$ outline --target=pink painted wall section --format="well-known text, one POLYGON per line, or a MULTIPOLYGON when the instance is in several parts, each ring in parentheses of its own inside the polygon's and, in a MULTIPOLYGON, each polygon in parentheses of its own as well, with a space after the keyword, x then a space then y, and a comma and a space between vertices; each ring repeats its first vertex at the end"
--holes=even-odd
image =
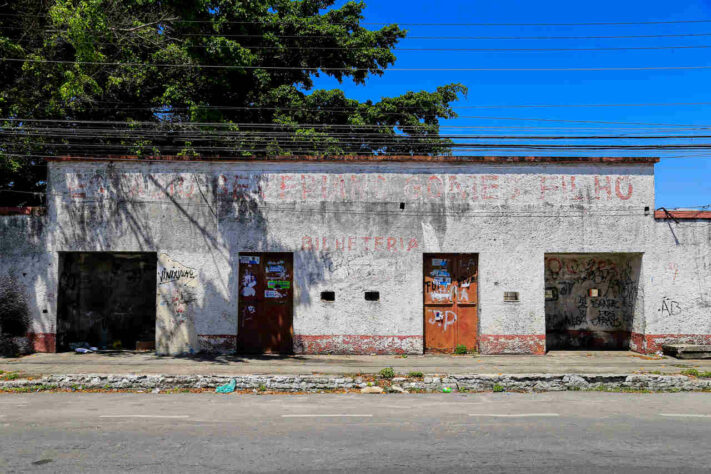
POLYGON ((479 349, 480 353, 485 355, 506 354, 524 354, 541 355, 545 354, 545 335, 480 335, 479 349))
POLYGON ((45 352, 52 353, 56 352, 56 334, 52 333, 28 333, 27 338, 28 338, 32 348, 36 352, 45 352))
POLYGON ((684 344, 707 345, 711 345, 711 334, 699 334, 695 335, 685 334, 650 334, 646 335, 634 333, 632 335, 631 349, 637 352, 651 354, 662 351, 662 346, 666 344, 684 344))
POLYGON ((630 350, 635 352, 642 353, 646 353, 646 344, 645 339, 643 334, 632 332, 630 336, 630 350))
POLYGON ((361 335, 294 335, 294 352, 302 354, 405 354, 422 354, 423 348, 423 336, 393 336, 361 335))

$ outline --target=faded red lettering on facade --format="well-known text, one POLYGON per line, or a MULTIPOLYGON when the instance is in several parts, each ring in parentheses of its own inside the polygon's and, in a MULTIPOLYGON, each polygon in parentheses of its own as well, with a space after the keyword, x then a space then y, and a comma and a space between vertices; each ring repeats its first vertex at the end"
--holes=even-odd
POLYGON ((412 237, 376 236, 339 236, 335 237, 313 236, 302 236, 301 241, 301 250, 306 251, 353 251, 376 252, 410 252, 420 247, 417 238, 412 237))

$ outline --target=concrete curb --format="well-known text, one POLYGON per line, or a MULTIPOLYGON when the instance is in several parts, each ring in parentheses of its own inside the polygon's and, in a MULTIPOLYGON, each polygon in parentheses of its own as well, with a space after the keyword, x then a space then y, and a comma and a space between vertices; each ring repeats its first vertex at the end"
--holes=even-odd
MULTIPOLYGON (((509 391, 532 392, 589 390, 632 391, 711 391, 711 379, 698 379, 680 375, 558 374, 496 375, 475 374, 471 375, 428 376, 421 378, 396 377, 390 380, 375 379, 372 385, 384 385, 385 391, 434 392, 449 386, 453 391, 509 391)), ((100 389, 110 390, 114 389, 127 390, 211 389, 235 379, 237 390, 264 390, 286 392, 313 392, 343 390, 358 390, 368 386, 367 378, 325 375, 238 375, 234 376, 216 375, 123 375, 70 374, 45 376, 35 379, 19 379, 0 382, 0 391, 26 390, 79 389, 83 390, 100 389)))

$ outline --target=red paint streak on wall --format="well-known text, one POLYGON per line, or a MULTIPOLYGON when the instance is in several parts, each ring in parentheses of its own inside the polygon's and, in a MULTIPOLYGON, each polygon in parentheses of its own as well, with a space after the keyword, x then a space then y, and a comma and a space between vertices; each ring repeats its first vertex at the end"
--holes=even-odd
POLYGON ((479 345, 480 353, 489 355, 496 354, 526 354, 541 355, 545 354, 545 335, 481 335, 479 345))
POLYGON ((481 198, 485 200, 499 199, 498 190, 499 187, 498 182, 498 175, 486 175, 481 177, 481 198))
POLYGON ((301 250, 306 251, 352 251, 356 250, 371 251, 388 251, 392 252, 401 251, 409 252, 420 247, 416 238, 391 237, 377 236, 367 236, 359 237, 355 236, 343 237, 335 237, 303 236, 302 239, 301 250))
POLYGON ((605 176, 603 177, 599 176, 595 176, 594 180, 595 186, 595 199, 601 199, 601 191, 605 191, 607 194, 607 199, 611 199, 612 195, 611 180, 609 176, 605 176), (600 178, 604 178, 605 184, 600 184, 600 178))
POLYGON ((667 344, 686 344, 711 345, 711 334, 649 334, 645 335, 633 332, 632 337, 633 344, 631 344, 631 349, 638 352, 650 354, 658 352, 662 350, 662 345, 667 344))
MULTIPOLYGON (((519 176, 490 174, 465 174, 417 175, 407 177, 402 188, 395 190, 394 185, 402 186, 398 178, 388 175, 326 174, 290 174, 264 175, 247 173, 231 175, 220 174, 217 178, 217 194, 220 198, 236 200, 255 193, 264 199, 269 189, 274 198, 287 201, 312 199, 344 201, 348 199, 358 201, 369 199, 384 200, 390 193, 402 193, 402 199, 438 201, 445 198, 462 201, 516 199, 523 195, 519 176)), ((594 186, 590 185, 590 177, 563 175, 549 175, 540 178, 538 188, 530 191, 539 192, 539 200, 555 196, 574 201, 583 200, 583 190, 580 185, 580 180, 594 188, 594 199, 619 199, 625 201, 632 197, 634 189, 629 176, 618 176, 613 180, 611 176, 593 176, 594 186)), ((200 184, 188 176, 177 176, 173 174, 136 174, 129 173, 120 175, 129 198, 170 199, 174 198, 197 199, 200 184)), ((112 192, 107 178, 100 173, 92 174, 78 173, 67 177, 67 188, 69 196, 74 199, 99 199, 107 197, 112 192)))
POLYGON ((344 335, 294 335, 294 353, 311 354, 377 354, 381 355, 390 354, 420 354, 422 350, 422 336, 410 336, 344 335))
POLYGON ((56 352, 56 335, 53 333, 28 333, 27 336, 30 342, 32 349, 36 352, 45 352, 52 353, 56 352))
POLYGON ((618 198, 622 200, 629 200, 633 193, 633 186, 629 178, 625 177, 617 177, 615 185, 615 191, 618 198))
POLYGON ((42 215, 46 213, 46 208, 42 207, 0 207, 0 216, 23 215, 42 215))
POLYGON ((645 347, 646 345, 643 334, 633 332, 630 336, 630 350, 641 353, 645 353, 645 347))

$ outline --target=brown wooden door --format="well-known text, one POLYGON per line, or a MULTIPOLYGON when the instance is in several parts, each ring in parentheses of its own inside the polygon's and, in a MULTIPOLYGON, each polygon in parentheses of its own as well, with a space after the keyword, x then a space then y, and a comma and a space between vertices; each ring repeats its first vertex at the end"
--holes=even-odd
POLYGON ((237 351, 244 353, 291 353, 293 349, 293 328, 292 324, 293 294, 293 259, 291 253, 239 253, 239 290, 237 351))
POLYGON ((424 254, 424 322, 425 350, 433 352, 453 352, 458 345, 464 345, 470 350, 477 349, 477 298, 478 256, 474 254, 424 254))

